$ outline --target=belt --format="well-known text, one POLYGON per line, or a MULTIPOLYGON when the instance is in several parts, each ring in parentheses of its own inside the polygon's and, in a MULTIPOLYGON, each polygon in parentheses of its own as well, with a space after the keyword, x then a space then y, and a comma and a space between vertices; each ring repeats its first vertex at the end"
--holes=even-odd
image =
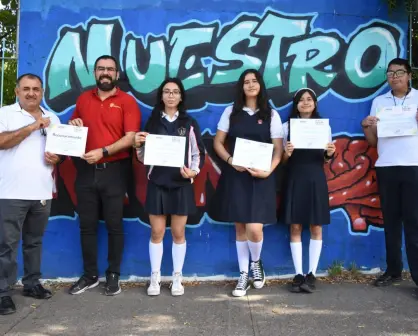
POLYGON ((114 163, 119 163, 119 160, 115 161, 108 162, 100 163, 94 165, 94 168, 98 170, 102 170, 107 168, 111 165, 116 164, 114 163))

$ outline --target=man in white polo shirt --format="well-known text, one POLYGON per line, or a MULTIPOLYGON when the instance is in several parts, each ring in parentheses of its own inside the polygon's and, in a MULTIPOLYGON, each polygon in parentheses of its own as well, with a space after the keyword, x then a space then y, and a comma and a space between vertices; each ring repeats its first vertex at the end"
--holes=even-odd
POLYGON ((367 140, 371 146, 377 146, 378 158, 375 164, 384 224, 386 248, 386 258, 387 268, 385 272, 375 280, 375 286, 387 286, 402 280, 401 275, 403 268, 401 248, 402 244, 402 222, 404 227, 407 257, 410 271, 414 281, 418 286, 418 135, 402 136, 379 137, 377 133, 377 124, 379 120, 377 114, 383 108, 391 108, 383 113, 395 113, 407 108, 413 108, 413 115, 417 112, 418 98, 418 91, 409 86, 412 70, 407 60, 398 58, 389 63, 387 71, 387 79, 391 89, 388 93, 378 96, 373 100, 370 115, 361 122, 367 140))
POLYGON ((43 287, 39 281, 40 277, 42 240, 43 234, 49 218, 54 181, 52 175, 54 165, 60 161, 60 156, 45 152, 47 128, 50 124, 60 124, 59 118, 53 113, 41 108, 40 103, 43 96, 43 87, 41 78, 32 74, 26 74, 19 77, 15 91, 18 99, 18 103, 0 108, 0 300, 0 315, 15 313, 16 309, 10 294, 10 289, 17 281, 17 252, 21 234, 23 239, 24 276, 22 282, 24 286, 23 295, 45 300, 52 296, 51 292, 43 287))

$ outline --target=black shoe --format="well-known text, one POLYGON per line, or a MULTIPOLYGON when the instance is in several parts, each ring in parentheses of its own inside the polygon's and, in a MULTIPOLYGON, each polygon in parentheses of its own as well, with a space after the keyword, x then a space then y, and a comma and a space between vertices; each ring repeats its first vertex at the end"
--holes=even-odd
POLYGON ((391 275, 386 272, 385 272, 374 281, 374 285, 377 287, 382 287, 391 285, 395 283, 398 283, 402 281, 402 276, 400 275, 391 275))
POLYGON ((302 290, 308 293, 312 293, 315 291, 316 287, 315 282, 316 284, 316 277, 310 272, 305 278, 305 280, 303 284, 300 287, 302 290))
POLYGON ((119 275, 115 273, 108 273, 106 276, 105 295, 109 296, 113 296, 118 294, 121 293, 121 288, 119 284, 119 275))
POLYGON ((253 284, 254 288, 259 289, 261 289, 264 285, 266 280, 265 279, 265 273, 263 267, 263 265, 261 259, 259 260, 251 263, 250 270, 251 268, 253 279, 253 284))
POLYGON ((31 288, 24 288, 23 291, 23 296, 31 297, 37 299, 48 299, 52 297, 52 292, 46 289, 40 284, 37 285, 31 288))
POLYGON ((301 291, 301 286, 305 283, 305 279, 303 275, 299 274, 297 274, 294 278, 291 285, 291 292, 296 293, 302 292, 301 291))
POLYGON ((241 272, 240 273, 240 277, 236 286, 232 293, 233 296, 237 297, 241 297, 246 295, 247 291, 250 287, 249 283, 248 285, 249 280, 248 273, 243 271, 241 272))
POLYGON ((12 314, 16 312, 16 308, 14 303, 11 297, 9 296, 5 296, 1 298, 0 299, 0 315, 7 315, 12 314))
POLYGON ((69 293, 75 295, 80 294, 84 292, 89 289, 97 287, 99 285, 99 281, 98 277, 90 278, 86 277, 83 275, 80 279, 71 286, 69 290, 69 293))

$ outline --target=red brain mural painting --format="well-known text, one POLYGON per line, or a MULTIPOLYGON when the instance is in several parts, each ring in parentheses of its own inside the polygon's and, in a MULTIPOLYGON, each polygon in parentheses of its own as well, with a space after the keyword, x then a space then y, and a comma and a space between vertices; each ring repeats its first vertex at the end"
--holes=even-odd
MULTIPOLYGON (((383 224, 374 166, 377 156, 376 150, 370 147, 365 139, 361 137, 338 136, 334 139, 337 149, 335 158, 329 164, 325 164, 325 170, 328 181, 330 205, 331 209, 341 209, 345 210, 350 220, 351 227, 353 232, 367 232, 369 225, 381 227, 383 224)), ((194 184, 195 190, 195 201, 200 213, 190 219, 190 223, 198 223, 208 207, 208 201, 216 187, 221 172, 216 162, 217 158, 213 153, 211 139, 206 138, 205 143, 208 151, 205 164, 194 184)), ((144 165, 133 159, 133 177, 131 181, 133 192, 127 194, 126 207, 135 207, 135 209, 129 209, 127 217, 138 217, 145 222, 149 221, 143 209, 145 199, 147 182, 144 165)), ((74 187, 76 172, 71 160, 67 159, 59 168, 59 178, 62 182, 58 184, 58 198, 54 201, 57 209, 57 203, 71 202, 70 208, 74 210, 77 203, 74 187), (69 197, 61 197, 62 193, 69 197)), ((56 209, 54 215, 61 214, 56 209)))

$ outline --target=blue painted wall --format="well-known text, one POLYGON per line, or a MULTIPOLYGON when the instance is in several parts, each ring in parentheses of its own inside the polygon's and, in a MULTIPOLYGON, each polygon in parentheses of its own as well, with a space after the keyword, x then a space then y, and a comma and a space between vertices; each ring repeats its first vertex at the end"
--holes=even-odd
MULTIPOLYGON (((187 231, 188 250, 184 271, 185 276, 238 275, 234 227, 227 223, 215 223, 207 217, 205 210, 220 173, 210 144, 222 111, 232 100, 234 83, 245 67, 256 67, 262 72, 267 84, 272 103, 286 122, 293 93, 302 86, 314 88, 320 96, 319 108, 323 116, 329 118, 339 155, 327 169, 332 211, 332 224, 324 230, 324 247, 319 269, 325 270, 333 261, 343 261, 347 266, 352 262, 366 269, 385 266, 382 221, 373 168, 376 152, 368 147, 361 135, 360 121, 368 114, 372 98, 388 89, 385 83, 385 67, 394 56, 406 57, 407 33, 407 17, 400 14, 389 15, 381 0, 326 1, 254 0, 208 1, 186 0, 139 1, 121 0, 75 0, 69 1, 47 0, 21 0, 19 43, 19 73, 32 72, 43 76, 46 89, 43 105, 56 112, 64 123, 69 119, 79 92, 94 85, 93 64, 97 56, 110 53, 119 59, 122 67, 121 87, 136 97, 145 121, 155 98, 155 89, 167 74, 183 78, 189 95, 189 107, 203 129, 209 157, 204 172, 196 184, 196 201, 200 212, 189 220, 187 231)), ((54 200, 52 214, 44 239, 43 270, 44 278, 69 277, 79 276, 82 271, 78 221, 74 208, 76 201, 72 186, 75 171, 68 160, 60 170, 58 199, 54 200)), ((151 229, 143 209, 145 177, 142 167, 136 164, 125 211, 126 244, 122 270, 123 276, 149 276, 148 244, 151 229)), ((273 223, 265 227, 263 258, 268 275, 281 275, 294 273, 290 254, 288 229, 281 224, 273 223)), ((106 268, 107 235, 103 224, 100 229, 99 264, 102 271, 106 268)), ((172 274, 170 229, 165 237, 163 274, 172 274)), ((308 244, 304 249, 305 268, 308 260, 308 244)), ((304 240, 307 244, 309 237, 305 234, 304 240)))

